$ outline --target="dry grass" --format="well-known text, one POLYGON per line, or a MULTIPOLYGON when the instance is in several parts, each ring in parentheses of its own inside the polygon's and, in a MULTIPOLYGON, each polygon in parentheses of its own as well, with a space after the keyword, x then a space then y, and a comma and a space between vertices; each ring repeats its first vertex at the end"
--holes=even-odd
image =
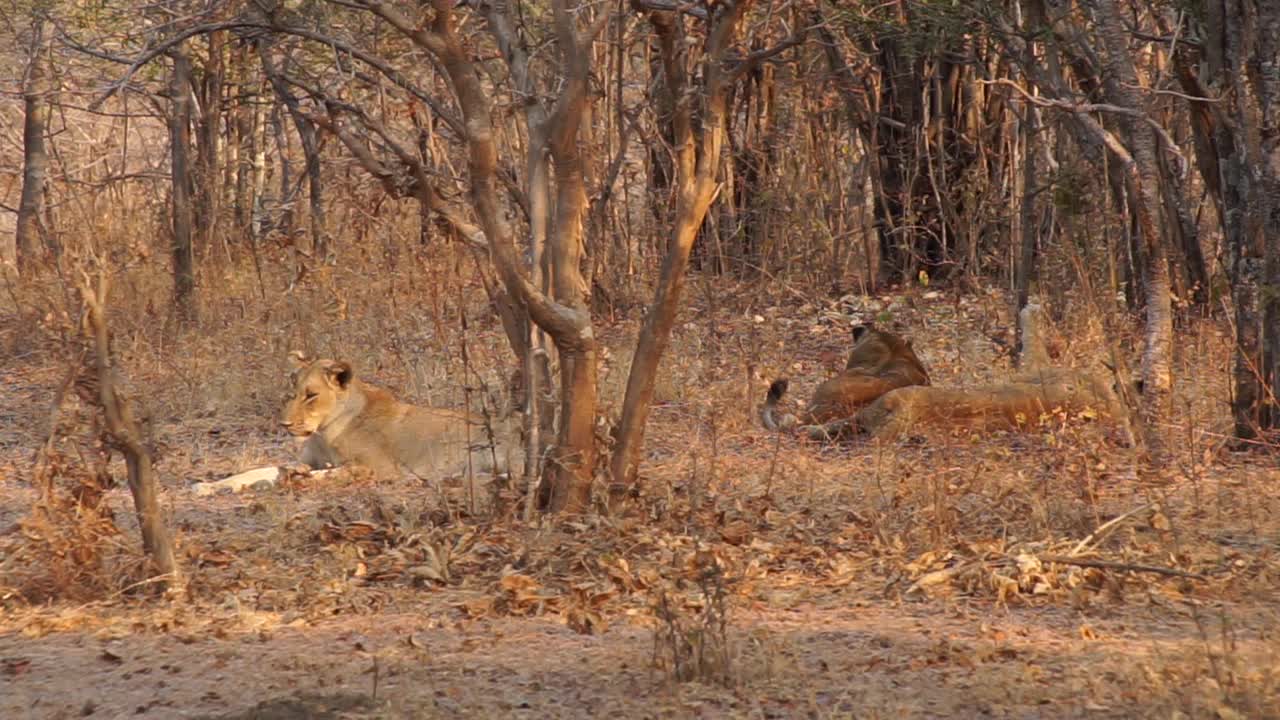
MULTIPOLYGON (((518 488, 499 487, 495 511, 471 513, 464 488, 347 479, 256 494, 196 499, 186 485, 290 457, 292 449, 273 426, 290 349, 351 359, 363 374, 416 402, 462 402, 464 378, 479 393, 502 386, 509 351, 465 258, 429 261, 402 253, 397 267, 376 253, 292 280, 286 251, 264 251, 261 281, 251 266, 209 261, 198 329, 179 332, 169 313, 164 279, 146 264, 117 277, 112 318, 122 370, 151 414, 165 495, 189 581, 189 597, 168 605, 136 586, 136 531, 125 491, 106 493, 120 534, 59 539, 108 553, 70 573, 46 537, 32 538, 34 453, 50 434, 50 405, 64 369, 61 337, 73 327, 59 283, 17 289, 18 307, 0 310, 2 528, 29 518, 1 537, 0 670, 6 684, 0 716, 58 717, 82 712, 242 717, 277 709, 288 718, 341 712, 353 717, 491 716, 528 709, 567 716, 805 715, 815 717, 1042 716, 1279 717, 1275 624, 1280 505, 1275 458, 1224 453, 1228 352, 1222 329, 1204 320, 1180 329, 1176 468, 1164 482, 1141 484, 1106 428, 1066 421, 1032 434, 824 448, 761 431, 753 417, 767 377, 786 372, 802 399, 840 357, 849 318, 901 323, 939 385, 998 379, 1009 365, 998 344, 1013 325, 1001 294, 964 298, 914 291, 891 298, 797 307, 793 294, 761 299, 754 289, 695 278, 668 356, 648 436, 641 497, 624 515, 521 524, 518 488), (676 651, 654 673, 654 639, 676 651), (1089 534, 1131 510, 1096 538, 1089 534)), ((636 323, 627 319, 598 328, 609 353, 600 377, 606 416, 619 404, 636 323)), ((1102 348, 1097 325, 1067 320, 1050 344, 1064 364, 1085 362, 1102 348)), ((1063 318, 1090 318, 1083 304, 1068 300, 1063 318)), ((49 527, 76 528, 65 515, 49 527)))

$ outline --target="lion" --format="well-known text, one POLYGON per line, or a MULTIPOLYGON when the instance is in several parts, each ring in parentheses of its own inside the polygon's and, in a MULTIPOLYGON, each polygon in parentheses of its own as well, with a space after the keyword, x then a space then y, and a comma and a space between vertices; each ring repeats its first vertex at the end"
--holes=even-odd
POLYGON ((367 467, 379 480, 397 477, 403 469, 424 479, 462 475, 469 469, 479 472, 520 472, 523 464, 516 430, 510 418, 486 424, 485 418, 464 409, 421 407, 399 402, 390 392, 359 380, 349 362, 329 359, 306 360, 297 356, 293 392, 281 410, 280 423, 292 436, 306 438, 300 460, 316 470, 330 465, 353 464, 367 467), (493 428, 492 443, 487 427, 493 428))
POLYGON ((890 332, 859 324, 852 329, 854 344, 844 371, 819 385, 806 409, 798 416, 793 415, 775 416, 778 403, 786 392, 789 381, 781 378, 770 385, 762 413, 762 421, 766 428, 773 430, 790 428, 799 425, 810 427, 809 435, 819 438, 829 435, 826 425, 847 420, 859 410, 885 393, 898 388, 915 385, 930 385, 928 372, 916 354, 910 342, 890 332))
POLYGON ((858 430, 881 440, 893 440, 918 429, 932 428, 967 429, 973 432, 987 432, 995 430, 1025 430, 1039 426, 1043 419, 1054 413, 1111 420, 1119 425, 1124 445, 1134 445, 1133 418, 1129 402, 1119 388, 1125 387, 1140 394, 1142 384, 1130 384, 1112 367, 1085 369, 1051 367, 1044 347, 1040 305, 1029 304, 1019 313, 1023 339, 1018 372, 1008 382, 958 388, 926 387, 900 387, 887 392, 857 412, 854 422, 858 430))
POLYGON ((1025 430, 1036 427, 1050 414, 1061 412, 1071 416, 1124 418, 1120 403, 1111 383, 1097 374, 1076 370, 1056 369, 1042 374, 1037 382, 1012 382, 957 388, 929 387, 901 387, 888 392, 858 412, 854 418, 857 428, 881 440, 894 440, 916 429, 930 427, 961 428, 980 433, 996 430, 1025 430))

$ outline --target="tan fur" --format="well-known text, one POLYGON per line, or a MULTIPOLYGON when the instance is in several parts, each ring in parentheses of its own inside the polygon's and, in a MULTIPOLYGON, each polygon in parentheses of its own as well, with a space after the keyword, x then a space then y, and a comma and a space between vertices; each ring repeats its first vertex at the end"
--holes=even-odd
POLYGON ((928 384, 928 374, 909 341, 893 333, 863 326, 860 335, 855 327, 854 346, 846 363, 845 369, 856 371, 878 376, 890 372, 903 370, 914 373, 924 381, 920 384, 928 384))
POLYGON ((280 422, 293 436, 307 438, 302 451, 302 461, 313 467, 347 463, 367 466, 378 478, 396 478, 404 469, 424 479, 457 475, 467 471, 469 459, 473 471, 520 471, 522 456, 514 427, 494 420, 495 447, 491 447, 483 418, 461 409, 419 407, 400 402, 387 391, 358 380, 347 362, 323 359, 303 363, 295 375, 293 393, 283 407, 280 422))
MULTIPOLYGON (((775 416, 776 406, 786 388, 786 380, 776 381, 766 400, 762 417, 764 425, 771 429, 786 429, 797 425, 818 426, 849 419, 860 409, 889 391, 906 386, 930 384, 928 374, 909 342, 892 333, 874 328, 859 327, 854 329, 855 343, 844 371, 819 385, 806 409, 798 415, 775 416)), ((814 437, 828 434, 819 428, 819 432, 810 432, 814 437)))
POLYGON ((952 429, 960 428, 978 432, 997 430, 1022 430, 1039 426, 1042 419, 1055 412, 1076 416, 1087 414, 1112 420, 1120 426, 1125 443, 1131 445, 1134 439, 1128 409, 1116 390, 1117 378, 1111 371, 1050 367, 1043 342, 1042 311, 1038 304, 1030 303, 1020 313, 1023 345, 1020 362, 1021 371, 1012 377, 1010 382, 963 388, 903 387, 888 392, 858 412, 854 421, 858 429, 884 440, 892 440, 912 431, 934 428, 952 429))
POLYGON ((1120 403, 1108 379, 1084 371, 1056 368, 1017 377, 1014 382, 961 388, 905 387, 890 391, 857 413, 855 421, 858 428, 884 440, 892 440, 917 429, 938 428, 962 428, 977 432, 997 430, 1022 430, 1036 427, 1048 414, 1060 411, 1072 416, 1088 413, 1101 417, 1124 419, 1120 403))

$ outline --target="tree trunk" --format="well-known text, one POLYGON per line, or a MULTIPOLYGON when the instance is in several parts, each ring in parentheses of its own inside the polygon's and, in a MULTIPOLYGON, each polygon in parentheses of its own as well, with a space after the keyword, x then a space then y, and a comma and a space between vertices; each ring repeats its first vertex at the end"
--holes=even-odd
POLYGON ((30 55, 23 91, 24 95, 25 117, 23 139, 24 159, 23 182, 13 247, 0 250, 0 263, 14 263, 19 273, 25 273, 27 268, 33 265, 39 255, 40 215, 48 167, 48 158, 45 146, 45 138, 48 115, 47 96, 49 91, 47 46, 45 37, 47 21, 42 17, 35 21, 30 55))
POLYGON ((846 61, 830 23, 820 8, 813 17, 830 72, 837 78, 839 94, 842 98, 849 126, 858 130, 866 169, 859 183, 863 191, 862 210, 862 242, 866 266, 864 270, 864 284, 866 292, 873 293, 877 290, 882 278, 888 276, 883 251, 890 239, 882 234, 886 229, 883 221, 881 196, 882 179, 879 160, 875 153, 878 143, 878 123, 865 101, 866 94, 858 82, 857 75, 846 61))
MULTIPOLYGON (((264 216, 263 200, 266 189, 267 167, 268 127, 272 122, 267 118, 266 102, 259 102, 254 104, 253 108, 249 166, 246 170, 248 177, 248 185, 246 197, 247 204, 246 209, 250 231, 250 237, 255 244, 261 240, 264 230, 264 216)), ((282 158, 282 166, 288 161, 282 158)), ((264 93, 254 93, 259 97, 264 93)))
POLYGON ((196 293, 192 236, 193 226, 190 167, 189 163, 191 108, 190 61, 179 48, 168 53, 173 63, 169 86, 171 108, 169 122, 171 165, 172 256, 175 304, 181 319, 189 323, 196 319, 196 293))
POLYGON ((1176 265, 1182 270, 1178 277, 1181 287, 1179 292, 1184 302, 1188 302, 1203 310, 1208 303, 1208 272, 1200 242, 1200 236, 1191 212, 1191 198, 1179 174, 1164 157, 1160 155, 1159 169, 1161 181, 1162 199, 1166 221, 1165 226, 1171 229, 1176 241, 1175 246, 1178 250, 1176 265))
POLYGON ((196 129, 196 171, 194 175, 193 213, 195 229, 199 237, 196 244, 201 253, 209 253, 217 233, 221 179, 219 164, 222 114, 221 97, 224 75, 222 56, 225 32, 215 31, 207 35, 207 56, 199 72, 194 87, 199 99, 196 129))
POLYGON ((290 136, 286 133, 282 111, 278 102, 270 105, 270 130, 276 146, 276 155, 280 170, 278 195, 275 200, 275 214, 270 213, 267 204, 269 197, 264 195, 262 202, 264 216, 262 223, 263 232, 277 231, 295 247, 295 265, 297 261, 296 245, 294 241, 295 216, 294 209, 294 190, 292 170, 290 136))
POLYGON ((649 18, 661 41, 665 75, 675 106, 673 121, 677 152, 676 177, 678 192, 674 232, 663 261, 654 298, 642 325, 630 370, 611 466, 612 496, 619 496, 636 481, 641 448, 659 365, 668 343, 683 289, 690 251, 716 193, 715 175, 720 164, 725 132, 725 112, 729 88, 736 78, 724 67, 725 53, 732 43, 740 20, 752 2, 745 0, 721 8, 709 27, 703 70, 705 88, 702 94, 692 92, 685 68, 685 44, 676 26, 683 21, 673 13, 651 12, 649 18), (692 101, 700 95, 705 97, 700 133, 694 131, 692 101))
MULTIPOLYGON (((568 69, 571 87, 565 89, 565 103, 551 119, 549 138, 557 183, 556 214, 550 245, 551 282, 555 301, 578 312, 589 322, 588 286, 581 273, 584 255, 583 225, 588 207, 578 137, 587 106, 586 83, 588 56, 582 47, 563 49, 567 62, 576 66, 568 69)), ((591 482, 595 463, 595 416, 597 401, 597 363, 595 342, 564 341, 553 334, 560 360, 562 397, 560 414, 562 426, 561 442, 550 460, 561 467, 559 475, 563 480, 553 484, 548 508, 553 512, 563 510, 581 512, 589 507, 591 482)), ((561 42, 567 39, 562 31, 561 42)))
MULTIPOLYGON (((1209 4, 1206 24, 1205 61, 1212 76, 1224 78, 1228 107, 1211 106, 1216 112, 1213 118, 1215 160, 1220 169, 1219 188, 1223 229, 1230 256, 1229 268, 1235 314, 1235 353, 1232 406, 1235 437, 1250 442, 1280 426, 1280 414, 1276 407, 1277 353, 1280 349, 1280 309, 1277 304, 1280 271, 1277 267, 1277 237, 1280 233, 1280 169, 1280 125, 1277 120, 1280 100, 1280 72, 1274 59, 1280 50, 1280 10, 1272 5, 1235 1, 1209 4)), ((1258 447, 1246 441, 1241 448, 1258 447)))
POLYGON ((1263 313, 1263 374, 1264 406, 1261 413, 1261 424, 1273 437, 1280 428, 1280 314, 1280 58, 1280 7, 1275 3, 1258 2, 1259 51, 1251 57, 1251 80, 1258 93, 1262 119, 1260 143, 1261 196, 1267 204, 1264 217, 1264 266, 1266 291, 1262 297, 1263 313))
MULTIPOLYGON (((236 140, 234 175, 234 198, 233 203, 236 234, 242 238, 252 233, 252 217, 255 197, 253 179, 256 150, 258 145, 257 136, 260 123, 261 109, 256 102, 250 82, 243 82, 238 85, 239 92, 245 96, 236 106, 234 117, 236 132, 236 140)), ((243 72, 248 63, 247 58, 241 57, 239 64, 243 72)))
MULTIPOLYGON (((1159 225, 1160 192, 1156 134, 1145 118, 1124 115, 1123 119, 1133 156, 1127 171, 1137 192, 1132 199, 1145 255, 1143 263, 1146 313, 1146 327, 1142 367, 1143 389, 1142 413, 1145 426, 1147 449, 1153 468, 1163 468, 1169 460, 1164 434, 1172 411, 1172 353, 1173 321, 1169 268, 1165 241, 1159 225)), ((1115 104, 1141 112, 1146 112, 1131 52, 1128 45, 1129 34, 1123 24, 1118 0, 1097 0, 1096 11, 1098 33, 1106 50, 1106 70, 1114 80, 1109 89, 1114 96, 1115 104)))
MULTIPOLYGON (((924 75, 924 60, 916 54, 900 50, 901 40, 889 38, 882 42, 875 58, 879 73, 880 84, 876 114, 889 117, 893 122, 875 128, 880 144, 872 147, 873 157, 879 168, 877 175, 880 179, 880 201, 877 205, 882 271, 879 283, 889 285, 913 280, 921 258, 928 255, 916 247, 920 234, 914 228, 925 222, 926 207, 919 206, 918 179, 920 175, 920 159, 915 134, 921 123, 921 79, 924 75)), ((904 9, 898 21, 905 28, 907 22, 904 9)))
MULTIPOLYGON (((455 23, 453 2, 436 0, 434 18, 426 28, 388 4, 373 5, 372 11, 439 60, 456 93, 467 144, 472 206, 483 227, 494 264, 509 295, 527 307, 531 319, 550 335, 560 354, 562 378, 562 415, 557 445, 544 477, 548 511, 582 512, 588 509, 595 461, 596 341, 586 301, 587 289, 581 274, 583 213, 587 204, 577 146, 580 126, 586 110, 588 55, 573 27, 574 21, 562 2, 552 3, 563 82, 547 134, 557 172, 558 187, 555 230, 550 238, 554 300, 531 282, 522 269, 506 208, 500 201, 500 181, 497 175, 497 147, 489 97, 468 49, 464 45, 455 23)), ((511 44, 504 45, 504 54, 511 52, 511 44)))
MULTIPOLYGON (((1031 279, 1034 273, 1038 238, 1038 225, 1035 221, 1035 194, 1033 190, 1037 175, 1036 171, 1034 139, 1036 135, 1033 120, 1035 116, 1033 109, 1027 106, 1024 111, 1019 138, 1021 142, 1020 152, 1014 156, 1022 163, 1019 183, 1021 192, 1018 220, 1021 236, 1019 240, 1020 250, 1015 273, 1015 281, 1017 309, 1020 313, 1029 303, 1031 279)), ((1022 358, 1026 356, 1026 328, 1020 323, 1018 342, 1017 363, 1021 370, 1022 358)))

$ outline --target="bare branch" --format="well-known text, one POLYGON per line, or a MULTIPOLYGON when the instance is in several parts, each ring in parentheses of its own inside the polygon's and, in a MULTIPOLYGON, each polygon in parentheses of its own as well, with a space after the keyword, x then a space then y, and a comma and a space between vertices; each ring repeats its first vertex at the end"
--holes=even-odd
POLYGON ((736 65, 731 73, 734 80, 752 70, 761 63, 784 52, 789 49, 803 44, 812 28, 807 27, 800 30, 787 39, 772 47, 759 50, 749 54, 736 65))
POLYGON ((380 58, 333 37, 301 27, 288 25, 272 25, 271 28, 283 33, 310 40, 330 46, 339 52, 355 58, 379 71, 395 84, 425 104, 439 117, 460 137, 464 136, 465 132, 459 119, 445 108, 431 95, 421 90, 399 71, 380 58))
POLYGON ((1165 89, 1150 88, 1142 85, 1131 85, 1127 83, 1121 83, 1121 85, 1159 96, 1171 96, 1191 102, 1210 103, 1219 103, 1225 100, 1221 97, 1196 96, 1177 91, 1165 89))
POLYGON ((1038 558, 1043 562, 1112 570, 1150 573, 1199 580, 1206 580, 1205 575, 1180 570, 1175 568, 1092 559, 1051 555, 1045 555, 1038 558))
MULTIPOLYGON (((1028 102, 1043 107, 1060 109, 1081 115, 1098 112, 1107 112, 1137 118, 1152 127, 1161 139, 1166 150, 1178 160, 1180 175, 1185 176, 1190 164, 1164 128, 1145 113, 1135 109, 1107 103, 1077 103, 1065 100, 1032 95, 1017 83, 1007 78, 999 78, 995 80, 979 80, 980 83, 989 85, 996 84, 1013 88, 1028 102)), ((1099 126, 1093 133, 1103 132, 1103 141, 1115 152, 1115 144, 1120 142, 1099 126)), ((1131 155, 1126 151, 1118 156, 1132 160, 1131 155)))
POLYGON ((705 21, 709 18, 706 8, 687 2, 679 2, 672 0, 631 0, 632 7, 639 11, 662 12, 674 13, 679 12, 692 16, 705 21))
MULTIPOLYGON (((419 27, 392 5, 386 2, 360 2, 366 9, 385 20, 405 36, 421 47, 438 56, 443 54, 446 50, 444 38, 440 35, 423 27, 419 27)), ((447 15, 450 11, 437 3, 437 22, 442 22, 441 13, 447 15)))
MULTIPOLYGON (((152 60, 180 45, 191 37, 218 31, 249 27, 253 26, 241 20, 198 25, 187 29, 145 51, 128 63, 128 67, 122 77, 110 84, 102 95, 89 104, 90 110, 96 110, 106 101, 112 97, 130 82, 134 74, 143 66, 152 60)), ((63 32, 64 42, 78 50, 83 48, 63 32)), ((105 57, 116 62, 124 62, 119 58, 113 58, 102 53, 93 53, 99 57, 105 57)))

